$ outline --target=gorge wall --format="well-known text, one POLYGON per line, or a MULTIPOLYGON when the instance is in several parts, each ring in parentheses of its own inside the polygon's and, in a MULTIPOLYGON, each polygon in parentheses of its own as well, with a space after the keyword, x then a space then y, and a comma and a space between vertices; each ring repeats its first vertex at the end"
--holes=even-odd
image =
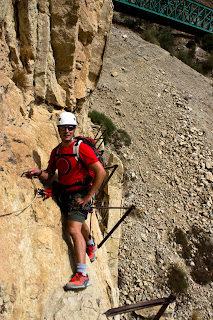
POLYGON ((80 99, 84 99, 94 88, 100 74, 102 66, 110 28, 112 15, 112 5, 111 1, 84 1, 74 0, 70 1, 62 0, 58 1, 52 0, 36 0, 10 1, 1 1, 0 21, 1 19, 1 35, 4 46, 3 48, 7 53, 2 60, 2 63, 8 62, 12 77, 16 84, 29 89, 33 90, 35 97, 54 105, 60 108, 66 106, 70 107, 80 99))
MULTIPOLYGON (((87 107, 83 103, 95 87, 100 75, 107 46, 112 16, 112 2, 107 0, 72 1, 60 0, 24 0, 20 1, 8 0, 0 0, 0 98, 1 102, 0 117, 0 150, 1 154, 0 177, 1 181, 0 188, 1 221, 0 228, 1 245, 0 250, 0 319, 20 319, 105 319, 104 311, 117 304, 118 295, 115 283, 117 263, 110 264, 110 256, 114 258, 115 252, 109 255, 107 251, 114 250, 104 246, 98 250, 96 261, 92 264, 87 259, 87 271, 93 284, 84 292, 64 292, 63 286, 75 270, 75 264, 72 244, 66 232, 60 210, 52 199, 42 200, 39 196, 35 199, 33 182, 20 174, 32 167, 46 168, 51 150, 58 144, 57 129, 55 123, 59 112, 64 109, 73 111, 75 108, 79 126, 77 134, 93 135, 91 124, 87 116, 87 107), (28 205, 34 199, 32 205, 22 212, 18 210, 28 205)), ((92 233, 97 244, 103 238, 95 213, 92 217, 92 233)), ((114 178, 113 189, 117 188, 116 203, 121 202, 121 194, 122 164, 121 169, 114 178)), ((36 180, 36 188, 49 188, 36 180)), ((120 162, 116 157, 112 156, 113 161, 120 162)))

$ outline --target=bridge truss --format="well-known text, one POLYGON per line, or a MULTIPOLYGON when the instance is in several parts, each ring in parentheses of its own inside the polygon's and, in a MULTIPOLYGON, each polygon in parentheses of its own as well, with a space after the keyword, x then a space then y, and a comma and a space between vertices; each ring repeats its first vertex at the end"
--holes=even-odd
POLYGON ((129 5, 136 8, 141 9, 148 12, 153 13, 172 20, 182 23, 201 30, 206 32, 213 33, 213 9, 212 9, 197 2, 190 0, 113 0, 113 1, 129 5))

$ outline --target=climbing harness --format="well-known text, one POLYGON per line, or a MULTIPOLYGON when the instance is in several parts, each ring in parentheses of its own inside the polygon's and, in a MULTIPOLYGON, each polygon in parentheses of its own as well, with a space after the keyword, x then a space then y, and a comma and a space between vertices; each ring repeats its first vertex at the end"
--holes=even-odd
MULTIPOLYGON (((46 190, 37 187, 35 180, 38 177, 36 176, 31 178, 32 183, 34 188, 34 197, 32 201, 27 205, 23 208, 1 215, 0 216, 1 217, 5 217, 16 213, 20 214, 33 204, 32 203, 36 200, 38 196, 41 196, 43 199, 44 200, 52 196, 53 194, 52 189, 46 190)), ((114 168, 113 172, 110 175, 104 184, 103 188, 104 187, 112 176, 118 165, 113 166, 107 167, 104 169, 114 168)), ((119 209, 122 207, 104 207, 98 206, 100 207, 91 207, 91 210, 96 208, 97 209, 119 209)), ((27 171, 26 171, 22 173, 21 176, 22 178, 25 174, 27 176, 29 172, 27 171)))
MULTIPOLYGON (((41 196, 44 200, 52 196, 53 192, 52 193, 52 189, 46 190, 37 187, 35 180, 36 177, 31 177, 31 179, 34 189, 34 197, 32 201, 27 205, 24 208, 16 210, 6 214, 0 215, 0 217, 5 217, 16 213, 20 214, 33 204, 33 202, 38 198, 36 197, 41 196)), ((130 207, 119 207, 113 206, 115 207, 103 206, 91 206, 89 212, 92 213, 94 208, 95 209, 127 209, 127 211, 115 225, 107 235, 100 243, 97 247, 100 248, 118 227, 121 223, 129 214, 136 207, 133 205, 130 207)), ((27 176, 29 172, 27 171, 26 171, 21 174, 21 178, 25 175, 27 176)), ((77 207, 71 206, 72 210, 79 210, 79 207, 77 207)), ((91 219, 90 221, 90 230, 91 228, 91 219)))

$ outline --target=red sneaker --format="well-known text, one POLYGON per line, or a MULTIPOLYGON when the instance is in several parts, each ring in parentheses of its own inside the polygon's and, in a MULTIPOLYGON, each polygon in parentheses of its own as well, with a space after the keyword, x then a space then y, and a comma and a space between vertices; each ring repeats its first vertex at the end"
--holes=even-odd
POLYGON ((94 261, 96 257, 95 253, 96 249, 96 245, 94 244, 95 245, 91 244, 93 245, 87 245, 86 248, 86 252, 91 262, 92 262, 94 261))
POLYGON ((92 284, 89 282, 89 278, 88 275, 84 276, 81 272, 77 272, 70 281, 70 282, 65 285, 65 290, 74 289, 85 288, 90 285, 92 284))

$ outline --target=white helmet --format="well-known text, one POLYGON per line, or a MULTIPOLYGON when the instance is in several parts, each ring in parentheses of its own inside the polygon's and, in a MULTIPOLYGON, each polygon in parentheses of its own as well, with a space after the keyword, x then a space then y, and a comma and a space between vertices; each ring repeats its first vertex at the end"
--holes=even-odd
POLYGON ((58 120, 58 126, 65 125, 72 125, 76 126, 77 125, 77 121, 75 115, 73 113, 69 112, 64 112, 60 114, 58 120))

